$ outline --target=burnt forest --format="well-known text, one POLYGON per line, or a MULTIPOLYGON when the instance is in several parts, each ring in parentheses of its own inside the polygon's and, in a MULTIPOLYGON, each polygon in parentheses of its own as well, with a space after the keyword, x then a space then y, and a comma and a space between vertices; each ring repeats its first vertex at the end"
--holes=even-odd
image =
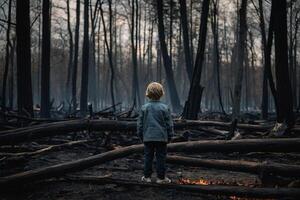
POLYGON ((0 200, 162 200, 166 199, 183 200, 259 200, 283 200, 300 199, 300 46, 300 0, 0 0, 0 200), (147 139, 146 134, 151 136, 158 134, 169 134, 167 139, 147 139), (152 177, 146 176, 148 167, 154 166, 152 177), (149 157, 149 144, 153 144, 153 155, 149 157), (154 145, 162 145, 165 151, 154 145))

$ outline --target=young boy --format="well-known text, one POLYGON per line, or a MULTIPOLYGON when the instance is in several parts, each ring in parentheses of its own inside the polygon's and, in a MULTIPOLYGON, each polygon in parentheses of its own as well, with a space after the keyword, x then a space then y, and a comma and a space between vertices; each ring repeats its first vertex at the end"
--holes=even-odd
POLYGON ((151 82, 147 87, 146 91, 146 95, 149 99, 149 102, 142 106, 140 112, 137 123, 137 131, 138 135, 144 144, 144 176, 142 177, 142 181, 147 182, 151 182, 152 166, 153 159, 155 152, 156 157, 156 161, 157 183, 169 183, 172 181, 165 176, 165 166, 167 150, 167 143, 170 142, 171 138, 173 134, 173 124, 171 116, 170 111, 167 106, 160 101, 160 99, 164 94, 163 86, 156 82, 151 82))

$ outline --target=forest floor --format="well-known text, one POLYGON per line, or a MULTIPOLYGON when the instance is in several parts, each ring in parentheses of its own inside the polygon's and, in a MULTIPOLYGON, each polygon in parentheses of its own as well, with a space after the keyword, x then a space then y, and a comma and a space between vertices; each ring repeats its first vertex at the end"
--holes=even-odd
MULTIPOLYGON (((136 186, 124 186, 116 184, 109 184, 101 185, 82 182, 76 182, 64 179, 53 178, 36 183, 28 184, 17 192, 2 194, 0 196, 0 200, 10 200, 14 199, 31 200, 48 200, 52 199, 61 200, 67 200, 110 199, 114 200, 123 199, 147 199, 151 200, 170 199, 178 200, 185 199, 228 199, 253 200, 253 198, 242 198, 203 194, 178 191, 174 189, 147 188, 136 186)), ((69 147, 39 155, 26 159, 19 159, 7 161, 0 161, 0 176, 5 176, 28 170, 79 159, 105 152, 112 149, 139 143, 140 141, 134 133, 126 134, 119 133, 114 133, 107 144, 96 142, 69 147)), ((183 166, 168 164, 168 171, 167 175, 171 178, 173 182, 181 183, 183 179, 186 180, 197 181, 201 184, 215 184, 236 186, 259 187, 268 187, 287 186, 297 179, 278 177, 262 177, 253 174, 223 170, 219 170, 204 168, 183 166)), ((101 176, 109 175, 113 178, 120 179, 133 180, 139 182, 143 173, 143 155, 139 154, 135 154, 125 158, 119 159, 99 165, 93 167, 79 172, 68 174, 74 176, 101 176)), ((271 162, 300 165, 300 154, 296 153, 203 153, 194 155, 187 155, 198 158, 233 160, 243 160, 261 162, 267 161, 271 162)), ((38 144, 58 144, 68 140, 74 140, 74 133, 35 140, 34 142, 21 144, 24 148, 38 144)), ((191 140, 209 140, 220 139, 220 136, 211 135, 206 133, 197 131, 197 134, 191 134, 191 140)), ((76 139, 85 139, 88 134, 84 132, 76 133, 76 139)), ((264 136, 256 133, 254 135, 248 134, 244 138, 260 138, 264 136)), ((183 153, 170 153, 170 155, 186 155, 183 153)), ((183 131, 177 131, 176 135, 182 135, 183 131)), ((153 181, 155 181, 155 172, 153 175, 153 181)), ((103 132, 98 134, 103 136, 103 132)))

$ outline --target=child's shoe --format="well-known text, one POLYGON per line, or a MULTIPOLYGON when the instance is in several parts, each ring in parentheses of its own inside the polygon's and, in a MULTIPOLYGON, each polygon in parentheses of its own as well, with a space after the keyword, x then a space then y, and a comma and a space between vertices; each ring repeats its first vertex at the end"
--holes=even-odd
POLYGON ((151 183, 151 178, 150 177, 146 178, 145 176, 142 176, 141 180, 144 182, 149 183, 151 183))
POLYGON ((163 179, 157 178, 156 183, 161 184, 166 184, 171 183, 171 179, 170 179, 167 177, 166 177, 163 179))

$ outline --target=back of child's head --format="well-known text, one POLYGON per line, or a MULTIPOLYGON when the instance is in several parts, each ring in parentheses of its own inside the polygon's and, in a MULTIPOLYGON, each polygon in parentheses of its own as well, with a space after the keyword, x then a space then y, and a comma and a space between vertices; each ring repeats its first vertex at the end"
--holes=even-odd
POLYGON ((151 100, 158 100, 164 95, 164 91, 163 87, 160 83, 156 82, 151 82, 147 87, 146 92, 146 96, 151 100))

